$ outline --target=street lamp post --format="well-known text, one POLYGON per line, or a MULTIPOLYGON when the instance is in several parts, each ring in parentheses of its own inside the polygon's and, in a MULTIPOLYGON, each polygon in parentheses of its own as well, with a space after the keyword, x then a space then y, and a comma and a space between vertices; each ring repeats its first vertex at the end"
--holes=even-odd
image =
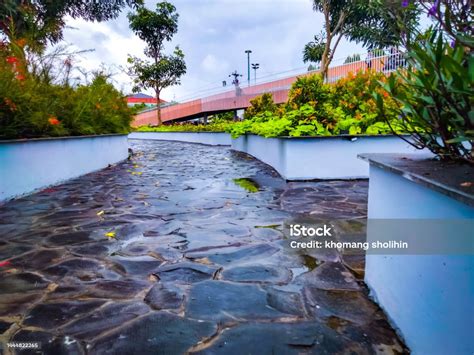
POLYGON ((252 63, 252 68, 254 71, 254 82, 256 85, 256 72, 259 67, 259 63, 252 63))
POLYGON ((250 87, 250 53, 252 53, 252 51, 250 50, 246 50, 245 53, 247 54, 248 64, 248 84, 250 87))

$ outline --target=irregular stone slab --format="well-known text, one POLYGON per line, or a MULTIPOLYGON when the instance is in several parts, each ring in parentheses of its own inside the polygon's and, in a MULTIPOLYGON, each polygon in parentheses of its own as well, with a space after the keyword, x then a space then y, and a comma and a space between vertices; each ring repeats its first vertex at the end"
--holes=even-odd
POLYGON ((289 292, 276 289, 271 287, 266 289, 267 293, 267 301, 268 305, 277 310, 284 313, 291 314, 299 316, 305 316, 306 314, 305 308, 303 304, 302 298, 300 294, 295 292, 289 292))
POLYGON ((131 280, 127 279, 123 280, 104 280, 88 283, 79 283, 75 278, 73 282, 65 282, 59 285, 53 292, 48 294, 47 298, 49 301, 68 298, 75 298, 84 297, 118 299, 124 299, 133 298, 140 294, 145 289, 151 286, 150 281, 138 280, 131 280))
POLYGON ((360 290, 360 287, 355 280, 354 276, 340 263, 325 262, 325 263, 311 271, 298 276, 295 280, 295 283, 311 285, 311 286, 326 290, 360 290))
POLYGON ((2 334, 6 332, 11 326, 13 324, 12 322, 2 321, 0 319, 0 334, 2 334))
POLYGON ((70 249, 72 253, 80 255, 87 257, 94 256, 103 256, 107 254, 112 247, 108 241, 106 242, 89 243, 83 246, 77 247, 75 247, 70 249))
POLYGON ((287 316, 287 314, 278 311, 268 306, 266 292, 253 285, 236 284, 220 281, 205 281, 193 285, 190 291, 189 297, 187 301, 185 315, 195 319, 213 320, 218 321, 243 320, 252 320, 277 318, 287 316))
POLYGON ((66 255, 67 251, 64 249, 54 249, 52 250, 44 249, 42 250, 34 251, 26 254, 20 257, 10 260, 13 266, 19 268, 28 268, 34 270, 40 270, 45 268, 57 262, 66 255))
POLYGON ((102 300, 94 300, 90 301, 68 301, 56 303, 52 303, 40 304, 36 306, 28 313, 23 322, 24 325, 34 326, 46 329, 53 329, 76 318, 78 318, 83 314, 103 305, 106 302, 102 300))
POLYGON ((314 317, 319 318, 327 318, 333 316, 341 318, 357 324, 366 324, 375 318, 378 307, 367 298, 362 292, 346 291, 342 291, 338 290, 334 291, 322 290, 312 286, 306 286, 303 291, 307 311, 314 317))
MULTIPOLYGON (((40 331, 20 330, 12 337, 10 341, 15 342, 41 342, 41 348, 39 353, 43 354, 66 355, 80 355, 85 354, 78 341, 68 336, 62 337, 64 336, 57 337, 50 333, 40 331)), ((28 351, 27 349, 17 353, 26 354, 37 354, 38 352, 34 350, 28 351)))
POLYGON ((273 355, 274 354, 293 354, 297 355, 305 353, 318 354, 360 354, 369 353, 369 349, 364 349, 359 345, 345 338, 329 328, 317 322, 301 322, 299 323, 251 323, 224 330, 217 340, 211 343, 209 347, 203 349, 202 351, 192 352, 198 354, 228 354, 232 355, 245 354, 273 355))
POLYGON ((165 265, 159 268, 156 273, 159 277, 161 281, 166 282, 188 283, 192 283, 201 281, 206 280, 212 278, 218 269, 218 267, 214 266, 210 266, 197 263, 187 262, 181 262, 183 263, 169 264, 165 265))
POLYGON ((382 314, 380 314, 380 318, 372 321, 362 326, 348 322, 346 322, 340 327, 340 332, 345 334, 350 339, 360 344, 364 344, 367 348, 371 347, 375 353, 384 354, 409 354, 410 352, 399 339, 394 330, 390 326, 386 320, 382 318, 382 314))
POLYGON ((66 246, 91 242, 95 241, 95 239, 91 237, 91 233, 87 231, 76 231, 78 232, 73 232, 61 234, 57 234, 52 236, 48 238, 45 244, 49 246, 66 246))
POLYGON ((140 302, 124 302, 122 303, 115 303, 109 304, 97 310, 91 314, 70 323, 61 330, 63 334, 71 335, 78 339, 86 339, 95 338, 105 331, 119 326, 126 322, 136 318, 141 315, 145 314, 149 311, 149 307, 140 302))
POLYGON ((33 303, 37 301, 42 297, 42 293, 28 293, 24 294, 20 293, 18 294, 5 294, 1 295, 0 300, 0 316, 15 316, 22 315, 30 308, 33 303))
POLYGON ((235 251, 226 253, 225 249, 220 250, 213 253, 202 253, 200 254, 194 253, 188 256, 192 258, 207 257, 211 261, 217 264, 224 265, 235 262, 253 260, 257 257, 262 258, 270 256, 280 250, 272 245, 266 244, 259 244, 247 247, 239 248, 235 251))
POLYGON ((124 257, 120 257, 116 256, 111 259, 122 268, 125 273, 131 277, 144 276, 148 275, 152 273, 158 269, 162 262, 150 256, 124 257))
POLYGON ((184 298, 183 292, 179 289, 171 284, 164 284, 160 282, 153 286, 153 288, 149 291, 144 300, 148 304, 153 308, 158 310, 165 309, 178 309, 183 302, 184 298))
POLYGON ((91 281, 105 278, 116 279, 120 277, 120 275, 106 267, 97 261, 93 259, 77 258, 73 258, 47 268, 43 271, 53 279, 59 279, 67 275, 69 277, 75 277, 84 281, 91 281))
POLYGON ((183 354, 192 346, 200 341, 210 337, 217 331, 217 327, 215 323, 187 319, 165 312, 158 312, 143 317, 97 340, 89 350, 90 355, 96 354, 100 355, 105 354, 183 354))
POLYGON ((91 297, 105 298, 120 299, 132 298, 144 290, 145 288, 150 286, 150 283, 145 281, 129 280, 105 280, 96 282, 93 286, 88 289, 87 295, 91 297))
POLYGON ((358 279, 362 280, 364 279, 365 271, 365 255, 343 255, 342 257, 344 265, 352 271, 358 279))
POLYGON ((24 272, 25 273, 11 274, 0 278, 0 294, 20 293, 34 291, 43 290, 48 286, 49 282, 42 278, 42 277, 32 273, 24 272))
POLYGON ((10 259, 16 257, 14 256, 20 255, 31 250, 34 247, 27 245, 9 244, 5 244, 0 247, 0 260, 10 259))
POLYGON ((262 265, 250 265, 248 266, 239 266, 224 270, 222 274, 224 280, 227 280, 241 282, 248 282, 271 283, 288 283, 291 279, 291 272, 282 266, 279 268, 275 268, 270 266, 262 265))
POLYGON ((158 247, 153 249, 153 250, 150 254, 154 256, 155 258, 160 259, 167 261, 174 261, 178 260, 182 258, 183 254, 174 248, 168 247, 158 247))
POLYGON ((279 231, 275 229, 271 228, 265 228, 261 227, 259 228, 253 228, 252 233, 255 238, 259 241, 272 241, 277 240, 282 238, 282 233, 279 231))

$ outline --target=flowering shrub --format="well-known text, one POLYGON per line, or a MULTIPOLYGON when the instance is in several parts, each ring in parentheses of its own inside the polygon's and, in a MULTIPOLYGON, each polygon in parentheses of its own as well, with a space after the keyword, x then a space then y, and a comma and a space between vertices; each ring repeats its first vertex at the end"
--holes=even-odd
POLYGON ((14 50, 10 46, 3 44, 0 50, 0 139, 6 139, 101 134, 112 133, 128 133, 132 117, 132 112, 127 106, 124 96, 109 83, 104 75, 97 74, 90 84, 73 87, 65 83, 56 83, 50 72, 42 73, 28 72, 28 67, 20 52, 14 50))

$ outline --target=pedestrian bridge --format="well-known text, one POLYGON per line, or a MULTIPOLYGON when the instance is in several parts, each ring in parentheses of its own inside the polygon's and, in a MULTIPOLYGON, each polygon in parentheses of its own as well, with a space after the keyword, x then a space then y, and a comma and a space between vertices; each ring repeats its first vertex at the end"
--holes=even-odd
MULTIPOLYGON (((162 107, 161 112, 162 118, 162 122, 181 121, 202 117, 218 113, 246 108, 250 106, 250 100, 264 93, 271 93, 275 103, 283 103, 287 101, 290 87, 296 81, 298 77, 315 74, 318 70, 295 75, 284 78, 248 86, 246 87, 236 87, 220 93, 184 102, 162 107)), ((394 64, 394 59, 387 55, 383 56, 330 67, 328 73, 328 81, 333 82, 346 75, 350 72, 354 73, 360 70, 365 70, 370 66, 373 70, 380 71, 391 71, 400 65, 400 63, 394 64)), ((156 108, 144 111, 135 116, 132 126, 153 125, 157 125, 157 115, 156 108)), ((396 62, 400 62, 399 58, 396 62)))

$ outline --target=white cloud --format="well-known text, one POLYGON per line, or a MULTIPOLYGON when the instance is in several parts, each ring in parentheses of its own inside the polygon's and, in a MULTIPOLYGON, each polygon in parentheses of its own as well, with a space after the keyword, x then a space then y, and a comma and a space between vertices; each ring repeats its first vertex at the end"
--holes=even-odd
MULTIPOLYGON (((322 16, 312 11, 312 1, 304 0, 174 0, 179 16, 179 29, 172 42, 166 47, 169 52, 178 44, 184 52, 188 71, 181 81, 181 85, 164 90, 163 97, 168 100, 192 95, 200 91, 220 86, 223 80, 227 80, 231 71, 237 70, 245 76, 247 69, 246 49, 252 49, 251 61, 260 63, 259 76, 307 67, 302 60, 302 49, 322 28, 322 16)), ((65 39, 79 49, 95 48, 95 52, 84 54, 80 64, 88 69, 98 68, 102 63, 115 68, 126 66, 127 54, 143 57, 144 43, 128 29, 127 9, 115 20, 103 23, 91 23, 80 20, 68 20, 67 25, 77 28, 65 30, 65 39)), ((362 51, 360 47, 343 41, 335 57, 345 57, 349 54, 362 51)), ((123 72, 114 78, 126 91, 131 89, 130 80, 123 72)), ((147 1, 147 6, 152 9, 157 1, 147 1)))

